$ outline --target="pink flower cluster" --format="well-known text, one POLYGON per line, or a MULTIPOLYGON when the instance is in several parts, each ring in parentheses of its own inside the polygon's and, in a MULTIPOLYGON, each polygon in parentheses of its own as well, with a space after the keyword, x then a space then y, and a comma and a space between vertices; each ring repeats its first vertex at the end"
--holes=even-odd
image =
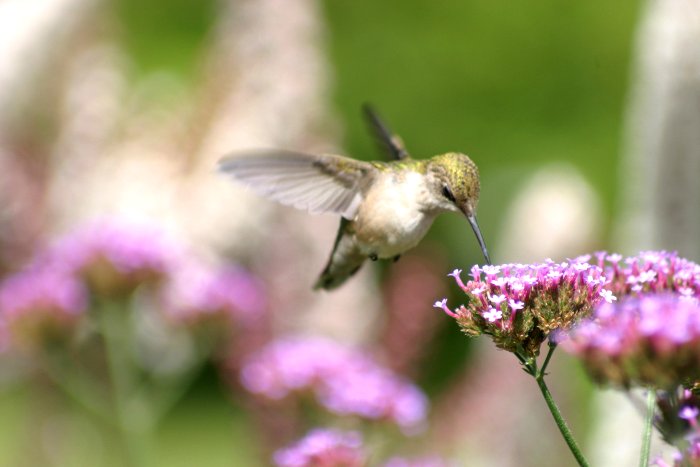
POLYGON ((260 285, 256 279, 242 269, 234 267, 213 268, 189 261, 186 266, 172 272, 163 288, 161 299, 164 310, 169 318, 175 322, 186 324, 193 324, 205 321, 226 321, 250 323, 260 317, 265 305, 260 285))
POLYGON ((657 408, 654 420, 654 425, 668 444, 684 447, 687 441, 694 438, 700 440, 700 424, 698 418, 700 411, 700 383, 696 382, 691 389, 680 386, 674 390, 656 391, 656 402, 657 408))
POLYGON ((642 251, 638 255, 624 258, 618 254, 612 254, 596 253, 597 264, 605 269, 605 274, 609 281, 605 286, 618 296, 629 295, 637 295, 672 291, 689 298, 698 298, 700 294, 700 265, 680 257, 675 253, 671 253, 664 251, 642 251))
POLYGON ((460 270, 455 270, 450 274, 465 293, 467 300, 465 304, 453 311, 447 305, 446 299, 436 302, 435 306, 441 308, 449 315, 455 318, 464 332, 472 336, 489 334, 498 347, 511 351, 523 351, 529 355, 537 355, 541 344, 551 330, 568 326, 589 312, 594 304, 601 300, 613 301, 617 298, 604 287, 608 280, 601 267, 590 265, 586 256, 558 264, 551 260, 534 264, 513 264, 474 266, 471 271, 472 280, 463 283, 460 270))
POLYGON ((36 263, 41 267, 55 270, 60 269, 82 277, 97 294, 104 295, 111 295, 128 293, 141 283, 159 280, 177 268, 178 262, 184 257, 184 251, 179 244, 167 236, 164 231, 153 225, 135 224, 110 220, 101 220, 85 225, 57 241, 36 263))
POLYGON ((331 429, 314 429, 303 438, 292 445, 278 451, 274 455, 274 464, 279 467, 361 467, 367 465, 361 434, 357 432, 347 432, 331 429))
POLYGON ((341 415, 353 415, 372 420, 389 420, 397 424, 403 432, 410 434, 420 429, 425 420, 428 402, 426 396, 414 385, 377 364, 374 360, 364 353, 329 340, 318 338, 297 338, 274 342, 248 358, 244 363, 241 372, 242 384, 251 392, 274 400, 284 398, 295 392, 312 392, 321 406, 334 413, 341 415))
MULTIPOLYGON (((369 465, 367 460, 369 456, 366 451, 360 433, 352 431, 342 431, 335 429, 327 429, 317 428, 312 430, 304 437, 290 446, 279 450, 273 456, 275 465, 279 467, 363 467, 369 465)), ((448 467, 455 465, 435 456, 427 456, 413 459, 399 457, 393 457, 381 464, 384 467, 448 467)))
POLYGON ((31 347, 37 344, 54 342, 74 326, 86 310, 88 303, 87 291, 81 282, 74 277, 61 271, 31 269, 15 275, 5 280, 0 287, 0 324, 4 331, 2 347, 12 346, 31 347))
POLYGON ((672 458, 673 463, 669 464, 659 457, 651 464, 660 467, 680 467, 700 465, 700 390, 700 383, 695 382, 693 389, 680 388, 676 391, 657 391, 657 413, 655 417, 654 424, 666 442, 679 448, 672 458))
POLYGON ((688 298, 678 294, 664 293, 626 298, 615 304, 601 304, 590 319, 582 322, 570 331, 557 337, 562 348, 580 358, 595 381, 627 387, 637 384, 663 389, 672 389, 687 380, 700 380, 700 306, 694 298, 688 298))
POLYGON ((383 467, 456 467, 457 464, 436 456, 423 456, 425 457, 412 458, 394 457, 390 459, 383 464, 383 467))
POLYGON ((660 457, 654 460, 651 465, 658 467, 695 467, 700 465, 700 438, 692 438, 686 448, 675 453, 673 457, 673 463, 669 464, 660 457))
POLYGON ((74 325, 90 309, 90 305, 127 296, 143 286, 150 286, 163 310, 174 321, 188 324, 202 317, 223 316, 239 321, 252 319, 265 310, 262 289, 255 279, 240 269, 211 267, 195 260, 185 250, 181 244, 171 239, 158 227, 131 224, 112 220, 90 224, 73 232, 55 243, 49 250, 39 255, 27 269, 5 279, 0 285, 0 324, 8 340, 13 341, 12 336, 40 340, 47 334, 43 330, 70 332, 71 326, 56 326, 57 323, 74 325))
POLYGON ((537 355, 541 343, 554 329, 568 329, 581 319, 591 314, 593 307, 601 303, 613 303, 624 295, 639 295, 651 292, 674 291, 690 299, 697 299, 700 288, 700 266, 665 251, 645 251, 636 256, 629 257, 603 252, 582 256, 560 263, 548 260, 542 263, 474 266, 471 271, 472 280, 464 283, 458 269, 450 274, 468 297, 465 304, 453 310, 448 307, 446 299, 436 302, 435 307, 441 308, 458 322, 465 333, 473 336, 489 334, 498 346, 510 351, 522 348, 528 355, 537 355))

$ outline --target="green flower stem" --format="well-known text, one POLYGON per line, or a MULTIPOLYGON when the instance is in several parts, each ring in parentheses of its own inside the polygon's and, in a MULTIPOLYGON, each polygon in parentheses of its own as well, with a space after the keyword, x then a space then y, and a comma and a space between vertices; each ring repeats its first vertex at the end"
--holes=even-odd
POLYGON ((656 393, 653 389, 649 388, 647 395, 647 401, 646 412, 643 435, 640 456, 639 467, 645 467, 649 465, 649 458, 651 442, 652 427, 655 409, 656 393))
POLYGON ((89 414, 110 426, 114 426, 114 421, 110 415, 109 408, 105 405, 105 401, 99 398, 99 390, 91 381, 86 379, 82 373, 78 371, 73 371, 71 365, 65 363, 61 355, 46 355, 43 361, 43 367, 44 372, 49 378, 65 395, 89 414))
POLYGON ((117 424, 128 456, 129 465, 133 467, 141 467, 146 465, 145 448, 148 424, 143 422, 143 414, 134 411, 133 401, 131 397, 135 375, 137 371, 130 356, 129 321, 130 316, 127 304, 122 302, 105 302, 98 311, 100 326, 104 341, 106 358, 112 389, 117 424))
POLYGON ((589 465, 577 444, 570 430, 556 404, 544 380, 543 375, 540 374, 535 378, 550 411, 561 433, 571 452, 576 459, 580 467, 587 467, 589 465))
POLYGON ((174 381, 169 381, 169 384, 160 387, 156 398, 151 400, 153 424, 156 424, 164 418, 171 410, 183 397, 191 387, 194 382, 200 375, 204 366, 215 349, 215 344, 212 340, 203 345, 197 351, 196 357, 190 368, 182 374, 174 381))
POLYGON ((523 362, 524 368, 527 373, 534 377, 546 402, 548 408, 554 419, 557 426, 572 454, 580 467, 588 467, 589 465, 576 442, 571 431, 563 417, 551 394, 544 380, 545 371, 557 346, 553 342, 549 341, 549 349, 541 368, 538 368, 537 362, 534 357, 524 357, 522 354, 517 357, 523 362))
POLYGON ((546 368, 547 368, 555 350, 557 345, 550 340, 548 342, 548 352, 542 365, 539 371, 543 378, 546 374, 546 368))

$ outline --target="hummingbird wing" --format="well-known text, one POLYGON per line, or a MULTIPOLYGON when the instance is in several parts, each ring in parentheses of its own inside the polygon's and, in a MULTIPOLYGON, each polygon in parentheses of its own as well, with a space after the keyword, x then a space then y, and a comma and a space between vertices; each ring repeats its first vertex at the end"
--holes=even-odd
POLYGON ((218 166, 220 171, 243 183, 257 193, 284 204, 313 213, 337 213, 348 219, 353 219, 363 198, 364 190, 370 183, 377 169, 368 163, 336 155, 316 155, 284 150, 265 150, 239 153, 235 153, 220 160, 218 166))
POLYGON ((382 120, 370 104, 363 104, 363 111, 373 134, 386 152, 388 152, 392 159, 399 160, 410 158, 409 154, 405 148, 402 140, 398 135, 394 134, 382 120))

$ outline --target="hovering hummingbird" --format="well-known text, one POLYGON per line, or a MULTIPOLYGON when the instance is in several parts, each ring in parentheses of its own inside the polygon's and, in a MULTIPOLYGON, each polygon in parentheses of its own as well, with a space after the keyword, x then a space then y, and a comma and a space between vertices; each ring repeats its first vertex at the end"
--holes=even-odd
POLYGON ((476 213, 480 188, 478 168, 469 157, 461 153, 449 152, 424 160, 411 159, 400 138, 392 133, 368 105, 363 109, 375 135, 394 160, 387 162, 374 161, 366 162, 335 155, 309 154, 285 150, 264 150, 234 153, 219 160, 219 170, 246 185, 259 194, 288 205, 314 213, 333 213, 342 215, 339 229, 329 260, 313 288, 330 290, 337 288, 359 270, 365 259, 392 258, 397 261, 401 254, 417 245, 424 236, 438 214, 448 211, 460 212, 466 216, 477 238, 486 262, 490 264, 488 252, 477 222, 476 213))

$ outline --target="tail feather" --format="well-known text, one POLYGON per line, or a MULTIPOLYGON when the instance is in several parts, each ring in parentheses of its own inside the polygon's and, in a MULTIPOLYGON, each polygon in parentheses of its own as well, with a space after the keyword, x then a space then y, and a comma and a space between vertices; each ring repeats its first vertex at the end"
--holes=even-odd
POLYGON ((313 287, 314 290, 322 289, 327 290, 332 290, 337 288, 344 283, 347 279, 351 277, 361 268, 364 258, 360 258, 360 260, 338 262, 334 262, 332 256, 328 263, 320 275, 313 287))
POLYGON ((314 290, 322 289, 327 290, 333 290, 341 285, 359 270, 366 258, 366 257, 357 250, 353 237, 347 229, 349 220, 342 218, 340 225, 329 260, 313 287, 314 290))

